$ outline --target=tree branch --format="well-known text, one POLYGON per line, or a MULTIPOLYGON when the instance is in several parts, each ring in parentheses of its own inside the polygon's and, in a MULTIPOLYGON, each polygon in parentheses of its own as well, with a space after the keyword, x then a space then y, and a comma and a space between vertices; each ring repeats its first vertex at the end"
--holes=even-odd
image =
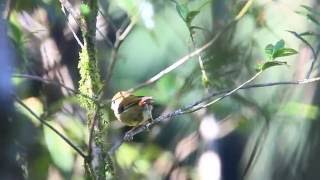
POLYGON ((199 56, 201 52, 202 52, 208 48, 218 40, 220 36, 239 21, 246 13, 252 4, 254 0, 248 0, 244 6, 241 9, 235 18, 230 22, 223 28, 208 42, 201 47, 197 49, 183 57, 179 59, 174 63, 163 70, 148 80, 141 84, 135 87, 128 90, 130 92, 132 92, 151 84, 155 83, 157 81, 165 75, 169 73, 185 63, 193 57, 198 55, 199 56))
POLYGON ((116 39, 112 49, 111 52, 110 64, 108 68, 106 78, 102 88, 101 89, 99 93, 100 94, 99 98, 103 97, 105 89, 109 83, 110 80, 113 74, 113 71, 117 61, 118 60, 117 55, 120 47, 123 41, 129 34, 132 30, 135 24, 136 24, 136 20, 132 19, 128 26, 125 28, 120 27, 117 31, 116 34, 116 39))
MULTIPOLYGON (((306 75, 306 78, 309 78, 311 74, 314 67, 315 63, 318 58, 318 55, 319 51, 317 51, 319 50, 315 51, 311 44, 300 35, 297 33, 293 31, 287 31, 292 34, 297 38, 300 40, 311 50, 313 58, 312 57, 312 62, 310 67, 306 75)), ((320 47, 319 45, 318 49, 319 48, 320 47)))
MULTIPOLYGON (((205 102, 210 101, 210 99, 216 96, 223 94, 222 99, 221 97, 207 104, 211 105, 221 100, 226 97, 231 95, 237 91, 241 89, 246 89, 257 88, 274 86, 285 85, 299 85, 311 83, 320 81, 320 77, 311 78, 302 80, 290 81, 273 82, 269 83, 265 83, 249 85, 244 85, 256 78, 260 73, 257 73, 257 74, 247 81, 241 85, 234 89, 230 89, 212 93, 198 101, 184 107, 178 109, 170 113, 163 115, 159 116, 152 121, 153 122, 148 122, 147 124, 139 126, 134 129, 129 131, 124 135, 122 139, 115 143, 108 153, 111 155, 120 147, 123 142, 132 140, 134 136, 148 129, 154 125, 162 121, 167 119, 171 119, 177 116, 185 114, 195 112, 193 111, 189 111, 196 107, 200 104, 205 102)), ((206 105, 202 106, 199 107, 194 110, 197 111, 206 107, 208 106, 206 105)))
POLYGON ((94 115, 92 124, 91 125, 89 129, 90 130, 89 135, 88 150, 88 155, 91 160, 92 156, 91 158, 92 155, 93 143, 94 129, 97 125, 97 121, 98 119, 97 115, 100 110, 99 107, 98 108, 94 115))
POLYGON ((66 137, 52 126, 50 124, 43 120, 38 116, 20 99, 15 95, 13 95, 13 97, 15 100, 17 102, 33 116, 38 120, 45 126, 52 130, 54 132, 60 137, 71 147, 80 155, 86 160, 87 159, 87 155, 84 154, 80 148, 79 148, 75 145, 66 137))
POLYGON ((176 69, 180 66, 184 64, 193 57, 198 55, 202 52, 208 48, 219 39, 219 37, 231 27, 238 22, 238 20, 234 20, 229 23, 223 28, 208 42, 201 47, 188 54, 183 57, 179 59, 174 63, 158 73, 158 74, 155 75, 148 80, 135 87, 128 90, 130 92, 136 91, 137 90, 154 83, 158 81, 160 79, 165 75, 176 69))
POLYGON ((50 84, 65 88, 67 90, 75 94, 78 94, 91 100, 96 103, 98 103, 97 99, 94 98, 82 93, 79 91, 69 87, 66 85, 57 81, 40 77, 40 76, 31 75, 27 74, 13 74, 12 77, 15 78, 22 78, 29 79, 41 82, 46 84, 50 84))

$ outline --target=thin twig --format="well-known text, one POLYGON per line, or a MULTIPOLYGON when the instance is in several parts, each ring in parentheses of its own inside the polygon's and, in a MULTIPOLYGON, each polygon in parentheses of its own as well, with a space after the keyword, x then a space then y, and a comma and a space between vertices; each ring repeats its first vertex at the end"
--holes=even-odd
POLYGON ((60 137, 71 147, 80 155, 86 160, 87 159, 87 155, 84 154, 80 148, 79 148, 70 141, 70 140, 57 130, 51 125, 45 121, 43 120, 38 116, 19 98, 15 95, 13 95, 13 98, 24 108, 32 115, 38 120, 45 126, 52 130, 54 132, 60 137))
POLYGON ((243 173, 241 175, 240 180, 244 180, 248 173, 251 167, 253 167, 254 163, 255 163, 258 156, 261 152, 261 147, 259 145, 266 141, 265 136, 267 135, 269 128, 269 124, 267 121, 266 124, 264 124, 260 133, 255 141, 252 151, 252 152, 248 160, 248 162, 245 167, 244 166, 243 173))
POLYGON ((248 0, 241 10, 239 12, 236 17, 223 28, 208 42, 201 47, 188 54, 181 58, 171 65, 152 77, 152 78, 137 86, 128 90, 130 92, 132 92, 151 84, 155 83, 157 81, 165 75, 169 73, 185 63, 190 59, 193 57, 198 55, 209 47, 218 40, 221 35, 226 32, 229 28, 235 24, 245 15, 249 8, 252 4, 254 0, 248 0))
POLYGON ((46 84, 50 84, 62 87, 69 91, 70 91, 75 94, 79 93, 78 92, 78 91, 72 88, 71 88, 64 84, 57 81, 52 80, 43 78, 39 76, 26 74, 13 74, 12 77, 15 78, 22 78, 34 80, 42 82, 46 84))
POLYGON ((263 71, 259 71, 259 72, 255 74, 255 75, 245 82, 240 85, 234 89, 230 91, 229 91, 222 96, 216 99, 205 104, 198 107, 194 108, 190 111, 191 110, 187 110, 187 113, 189 113, 197 111, 203 108, 205 108, 223 99, 228 96, 232 95, 233 94, 240 89, 246 85, 251 82, 259 76, 263 71))
POLYGON ((188 54, 183 57, 179 59, 174 63, 163 70, 157 74, 152 77, 148 80, 135 87, 128 90, 130 92, 136 91, 137 90, 154 83, 167 74, 174 70, 180 66, 184 64, 193 57, 196 56, 208 48, 215 42, 218 40, 221 35, 237 22, 238 21, 233 20, 222 29, 208 42, 201 47, 188 54))
POLYGON ((67 23, 68 27, 72 33, 77 42, 82 49, 84 46, 80 39, 75 32, 70 24, 69 20, 68 19, 68 15, 65 11, 65 8, 69 14, 70 14, 77 24, 79 26, 81 25, 80 16, 80 14, 76 12, 73 8, 71 3, 67 0, 60 0, 61 5, 61 9, 63 13, 64 13, 67 19, 67 23))
MULTIPOLYGON (((59 0, 61 4, 61 6, 62 12, 66 15, 67 19, 68 17, 66 13, 65 14, 64 7, 67 11, 72 17, 75 21, 79 27, 83 26, 81 20, 81 15, 76 11, 74 9, 71 3, 67 0, 59 0)), ((80 39, 76 34, 69 23, 69 20, 68 22, 68 26, 77 42, 82 49, 84 46, 84 45, 80 40, 80 39)), ((106 40, 106 44, 109 45, 111 44, 107 37, 106 37, 100 29, 100 28, 97 27, 97 32, 106 40)))
MULTIPOLYGON (((202 82, 207 90, 207 84, 209 79, 208 78, 207 74, 205 70, 204 65, 201 54, 200 52, 198 55, 198 61, 201 73, 202 73, 202 82)), ((189 32, 192 43, 194 49, 196 49, 195 39, 194 41, 194 39, 192 30, 189 27, 189 31, 191 32, 189 32)))
POLYGON ((108 68, 106 78, 102 88, 101 89, 99 93, 100 95, 100 97, 102 97, 105 89, 109 83, 110 80, 113 74, 113 71, 117 61, 118 60, 117 55, 120 47, 123 41, 129 34, 133 28, 136 23, 137 22, 133 19, 132 19, 128 26, 125 29, 120 27, 117 31, 116 34, 116 39, 112 49, 111 52, 110 64, 108 68))
POLYGON ((124 29, 120 28, 116 33, 116 38, 113 49, 112 48, 111 57, 111 61, 107 72, 105 84, 108 84, 109 80, 110 80, 113 73, 113 70, 115 66, 116 62, 118 58, 117 59, 117 54, 120 46, 125 38, 126 38, 133 28, 136 22, 133 20, 131 20, 130 24, 124 29))
MULTIPOLYGON (((192 109, 198 105, 204 102, 206 102, 215 96, 223 94, 225 94, 221 97, 226 97, 225 93, 230 95, 229 96, 231 95, 238 90, 243 89, 246 89, 257 88, 274 86, 283 85, 299 85, 311 83, 315 82, 320 81, 320 77, 314 77, 316 78, 311 78, 307 79, 292 81, 287 81, 277 82, 265 83, 249 85, 245 85, 239 88, 236 88, 237 90, 233 89, 225 90, 218 92, 212 93, 198 101, 184 107, 178 109, 170 113, 164 115, 158 116, 158 117, 154 119, 154 121, 148 123, 137 127, 132 131, 127 132, 119 141, 117 141, 109 151, 109 154, 113 154, 121 145, 124 141, 130 141, 136 135, 148 129, 154 125, 164 120, 173 118, 177 116, 193 112, 194 111, 187 111, 192 109)), ((196 109, 199 110, 207 106, 200 106, 200 108, 196 109)), ((255 79, 257 74, 256 75, 251 78, 251 79, 255 79)), ((215 102, 217 102, 216 99, 215 102)))
POLYGON ((40 77, 40 76, 25 74, 13 74, 12 77, 15 78, 22 78, 29 79, 42 82, 42 83, 55 85, 61 87, 62 87, 71 92, 75 94, 78 94, 95 102, 98 103, 97 99, 96 99, 85 94, 83 94, 79 91, 69 87, 66 85, 57 81, 40 77))
POLYGON ((297 33, 293 31, 287 31, 292 34, 297 38, 303 42, 311 51, 313 56, 311 65, 306 75, 307 80, 310 76, 313 70, 314 66, 315 63, 318 57, 318 52, 316 52, 309 42, 306 40, 301 36, 297 33))
POLYGON ((76 12, 73 8, 72 4, 67 0, 59 0, 61 4, 61 6, 67 10, 70 15, 71 13, 71 15, 78 24, 79 25, 80 25, 80 21, 81 17, 80 18, 80 13, 76 12))
POLYGON ((68 27, 72 33, 77 42, 81 48, 84 48, 84 44, 81 42, 80 38, 79 38, 74 30, 71 25, 68 19, 67 22, 68 27))
POLYGON ((93 121, 90 128, 89 140, 88 145, 88 155, 90 158, 91 160, 92 147, 93 143, 94 129, 97 122, 97 115, 100 109, 99 106, 98 108, 94 115, 93 121))

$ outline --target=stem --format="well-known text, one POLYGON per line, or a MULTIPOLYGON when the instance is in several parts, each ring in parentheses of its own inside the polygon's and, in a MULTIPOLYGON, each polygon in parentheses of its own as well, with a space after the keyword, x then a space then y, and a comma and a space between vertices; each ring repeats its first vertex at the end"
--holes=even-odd
POLYGON ((43 120, 38 116, 24 103, 15 95, 13 95, 13 98, 24 108, 32 115, 44 125, 50 129, 54 132, 60 137, 71 147, 80 155, 86 160, 87 159, 87 155, 84 154, 80 148, 79 148, 75 145, 66 137, 52 126, 50 124, 43 120))
POLYGON ((123 142, 131 140, 134 136, 148 129, 152 126, 162 121, 167 119, 171 119, 177 116, 183 115, 185 114, 194 112, 206 107, 226 97, 231 95, 237 91, 241 89, 246 89, 257 88, 274 86, 283 85, 299 85, 317 82, 320 81, 320 77, 317 77, 308 79, 292 81, 273 82, 269 83, 256 84, 250 85, 245 85, 252 81, 256 78, 262 73, 258 71, 258 73, 241 85, 234 89, 228 90, 224 90, 219 92, 213 93, 205 97, 200 100, 193 103, 184 107, 178 109, 168 114, 159 116, 156 118, 151 122, 144 125, 139 126, 132 131, 127 132, 123 138, 116 142, 113 146, 109 151, 110 155, 114 153, 121 145, 123 142), (225 94, 223 96, 202 106, 198 107, 197 106, 202 103, 207 102, 213 97, 221 94, 225 94))

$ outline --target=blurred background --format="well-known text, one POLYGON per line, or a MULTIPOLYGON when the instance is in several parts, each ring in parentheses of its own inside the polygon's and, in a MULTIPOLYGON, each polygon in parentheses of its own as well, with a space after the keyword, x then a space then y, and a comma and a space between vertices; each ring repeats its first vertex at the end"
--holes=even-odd
MULTIPOLYGON (((183 0, 179 1, 133 0, 99 0, 96 37, 97 55, 101 76, 105 83, 104 96, 100 103, 105 103, 106 118, 111 121, 105 141, 111 148, 129 128, 117 121, 110 108, 110 99, 117 91, 130 89, 149 79, 167 67, 212 39, 215 34, 222 32, 217 41, 200 54, 208 80, 204 80, 198 61, 198 57, 194 57, 156 82, 136 91, 136 95, 152 96, 163 113, 169 113, 203 98, 210 92, 217 92, 227 89, 234 88, 247 80, 255 74, 257 65, 267 58, 263 49, 269 44, 274 44, 282 38, 288 47, 298 50, 298 54, 282 58, 289 65, 270 68, 252 83, 263 83, 299 80, 304 79, 314 57, 312 50, 317 54, 320 48, 319 33, 320 23, 319 0, 258 0, 253 2, 248 11, 237 23, 225 30, 225 26, 233 20, 247 1, 241 0, 183 0), (191 21, 184 21, 181 7, 186 7, 191 11, 199 11, 191 21), (127 26, 132 26, 125 38, 119 43, 119 35, 127 26), (111 61, 116 61, 110 77, 111 61), (289 30, 301 35, 297 37, 289 30)), ((241 90, 209 107, 193 113, 169 119, 134 137, 133 141, 122 144, 112 157, 117 179, 161 179, 182 180, 186 179, 221 180, 255 179, 266 180, 288 179, 311 180, 320 178, 319 164, 320 160, 319 121, 319 88, 317 83, 302 85, 292 85, 274 86, 241 90)), ((85 110, 80 107, 76 93, 56 84, 60 83, 77 90, 80 77, 78 67, 80 46, 75 37, 82 41, 79 25, 75 19, 58 0, 2 0, 0 4, 2 15, 0 23, 0 54, 1 58, 0 83, 0 179, 47 179, 51 180, 68 179, 85 179, 83 158, 51 130, 38 121, 34 116, 12 98, 12 94, 16 94, 30 109, 82 149, 86 150, 89 134, 85 110)), ((70 7, 80 13, 81 0, 68 0, 70 7)), ((315 62, 311 77, 319 75, 319 63, 315 62)))

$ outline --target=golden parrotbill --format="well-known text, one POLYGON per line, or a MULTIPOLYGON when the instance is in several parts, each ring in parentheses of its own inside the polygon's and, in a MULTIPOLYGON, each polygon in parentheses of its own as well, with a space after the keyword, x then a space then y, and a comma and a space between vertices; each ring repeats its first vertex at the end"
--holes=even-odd
POLYGON ((140 125, 149 120, 152 120, 153 101, 152 97, 144 96, 136 96, 128 92, 124 91, 120 91, 113 96, 111 104, 111 108, 114 112, 115 115, 117 119, 123 123, 128 126, 136 126, 140 125))

